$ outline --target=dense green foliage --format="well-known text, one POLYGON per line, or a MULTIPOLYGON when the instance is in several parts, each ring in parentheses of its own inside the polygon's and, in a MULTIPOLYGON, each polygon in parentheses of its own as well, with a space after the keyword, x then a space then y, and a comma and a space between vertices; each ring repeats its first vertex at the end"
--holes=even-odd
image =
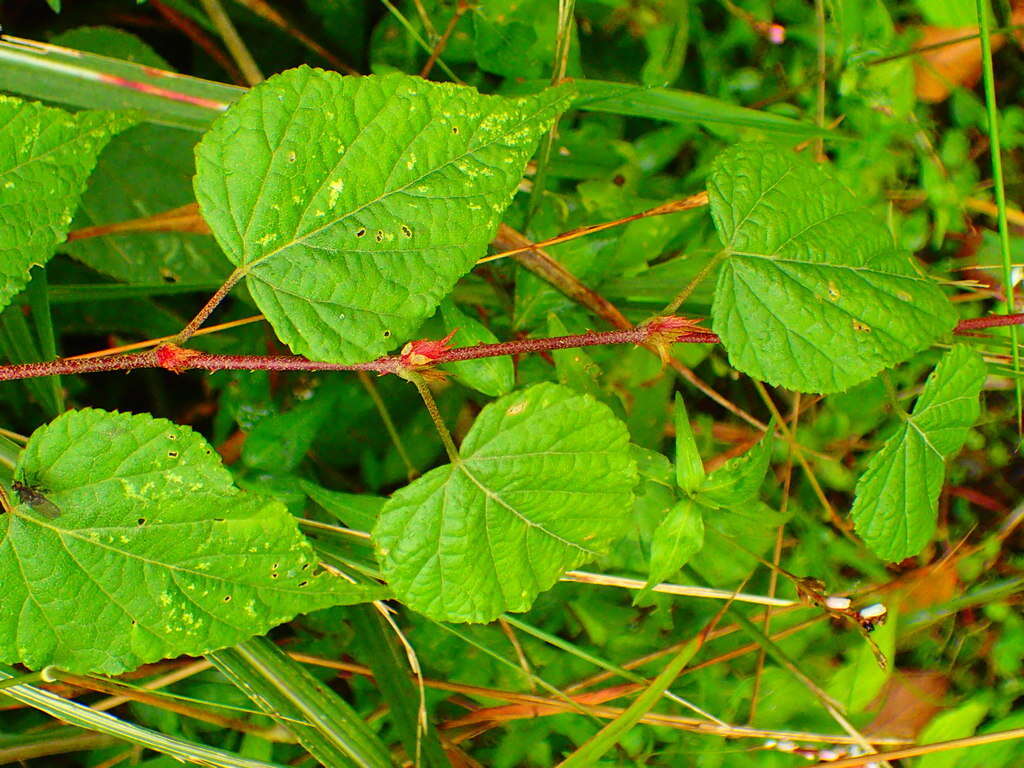
MULTIPOLYGON (((0 694, 0 760, 90 766, 123 759, 158 768, 177 758, 216 765, 752 765, 770 767, 1020 728, 1024 642, 1019 370, 1016 331, 985 318, 1014 312, 1020 241, 997 234, 1024 173, 1021 52, 1000 49, 988 97, 969 73, 987 62, 972 41, 963 74, 942 70, 947 93, 925 97, 921 79, 942 64, 911 48, 941 27, 977 28, 980 5, 965 1, 462 0, 304 0, 286 21, 262 1, 156 0, 127 12, 107 0, 48 10, 3 12, 4 30, 74 48, 76 52, 0 40, 0 194, 0 380, 0 416, 0 663, 0 678, 26 676, 0 694), (99 374, 72 355, 175 341, 99 374), (112 715, 91 710, 93 691, 126 695, 112 715), (493 357, 476 350, 450 361, 448 349, 506 342, 493 357)), ((918 757, 915 766, 1014 766, 1024 757, 1020 741, 918 757)))

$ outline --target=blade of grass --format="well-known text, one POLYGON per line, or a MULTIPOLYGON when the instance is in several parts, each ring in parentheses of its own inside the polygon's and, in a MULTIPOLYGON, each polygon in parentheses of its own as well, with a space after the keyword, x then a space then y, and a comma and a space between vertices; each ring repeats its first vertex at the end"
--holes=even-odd
MULTIPOLYGON (((995 195, 998 215, 999 241, 1003 267, 1004 303, 1004 314, 1011 314, 1015 311, 1014 302, 1014 288, 1012 280, 1012 264, 1007 217, 1007 206, 1002 168, 999 117, 996 99, 989 22, 990 10, 988 0, 975 0, 981 38, 985 98, 990 141, 990 151, 995 195)), ((1018 432, 1024 438, 1024 388, 1019 375, 1021 370, 1017 327, 1011 325, 1010 334, 1012 346, 1013 369, 1017 376, 1015 380, 1018 432)))
POLYGON ((451 765, 446 757, 434 725, 426 718, 421 719, 419 708, 420 695, 411 676, 405 652, 379 611, 369 604, 349 608, 357 644, 362 648, 362 655, 368 662, 383 699, 389 706, 392 722, 409 758, 418 766, 447 768, 451 765))
MULTIPOLYGON (((47 275, 45 267, 37 266, 32 269, 31 278, 26 290, 30 309, 38 338, 42 360, 53 360, 58 357, 49 299, 47 275)), ((41 380, 43 384, 51 387, 53 398, 59 413, 65 410, 63 391, 59 376, 50 376, 41 380)))
MULTIPOLYGON (((280 764, 248 759, 236 754, 157 732, 92 709, 30 685, 20 685, 5 689, 4 695, 45 713, 65 723, 139 745, 170 756, 183 762, 195 763, 216 768, 285 768, 280 764)), ((14 670, 6 665, 0 665, 0 680, 5 680, 16 676, 14 670)))
POLYGON ((191 293, 207 293, 221 285, 219 280, 193 283, 123 284, 111 283, 50 285, 47 291, 50 305, 103 301, 121 301, 132 298, 144 298, 191 293))
POLYGON ((214 119, 245 93, 244 88, 145 67, 139 64, 4 35, 0 37, 0 81, 6 91, 52 102, 96 109, 138 110, 146 121, 204 132, 214 119))
POLYGON ((386 747, 358 714, 329 688, 311 675, 299 664, 265 638, 254 638, 234 647, 207 654, 209 660, 264 711, 293 733, 314 758, 330 768, 335 766, 390 767, 392 763, 386 747), (294 719, 306 722, 309 726, 295 726, 294 719))
POLYGON ((87 732, 73 727, 63 727, 56 729, 47 729, 43 731, 33 731, 15 736, 5 736, 0 751, 0 765, 22 763, 29 760, 111 747, 120 742, 104 734, 87 732))
MULTIPOLYGON (((556 42, 551 81, 552 86, 558 85, 565 78, 573 34, 575 0, 558 0, 556 42)), ((525 231, 541 203, 546 183, 547 170, 558 131, 560 117, 556 117, 554 122, 542 141, 536 157, 536 169, 527 214, 523 227, 525 231)))
MULTIPOLYGON (((670 88, 652 88, 622 83, 584 79, 575 80, 577 95, 573 107, 579 109, 654 119, 683 124, 695 122, 702 125, 726 126, 757 129, 772 134, 781 134, 808 138, 822 136, 832 140, 848 140, 850 137, 833 130, 771 113, 743 107, 701 94, 670 88)), ((539 81, 524 84, 539 89, 539 81)))
MULTIPOLYGON (((553 646, 578 657, 604 670, 613 672, 621 677, 639 685, 648 685, 649 681, 635 673, 588 652, 563 639, 505 615, 504 620, 510 625, 519 629, 553 646)), ((676 703, 689 709, 709 721, 715 722, 721 725, 725 723, 690 702, 667 691, 663 695, 676 703)))
POLYGON ((621 714, 609 723, 565 760, 559 764, 558 768, 579 768, 592 765, 614 746, 649 712, 703 645, 705 640, 730 604, 726 604, 716 615, 704 630, 687 642, 665 667, 659 673, 652 682, 621 714))
MULTIPOLYGON (((15 363, 35 362, 42 359, 42 355, 19 305, 10 305, 0 315, 0 349, 10 362, 15 363)), ((41 378, 31 378, 24 382, 32 396, 49 418, 54 418, 63 410, 51 383, 41 378)))

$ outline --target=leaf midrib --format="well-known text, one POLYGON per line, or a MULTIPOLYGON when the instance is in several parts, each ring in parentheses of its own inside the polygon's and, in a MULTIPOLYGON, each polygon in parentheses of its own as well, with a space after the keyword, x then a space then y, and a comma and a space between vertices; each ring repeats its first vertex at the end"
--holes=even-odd
MULTIPOLYGON (((382 192, 379 196, 304 234, 280 245, 274 250, 252 261, 243 260, 240 266, 248 272, 260 264, 288 249, 298 245, 324 231, 337 225, 368 207, 374 205, 415 185, 434 174, 467 157, 499 142, 531 120, 538 114, 551 107, 549 103, 540 103, 538 107, 491 140, 472 148, 413 179, 403 186, 382 192)), ((244 240, 241 247, 245 248, 244 240)))

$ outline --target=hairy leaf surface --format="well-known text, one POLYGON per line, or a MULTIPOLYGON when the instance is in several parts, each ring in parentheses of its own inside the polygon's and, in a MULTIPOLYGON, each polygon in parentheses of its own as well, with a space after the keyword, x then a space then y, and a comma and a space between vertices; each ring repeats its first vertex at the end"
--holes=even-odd
POLYGON ((239 492, 210 446, 190 429, 153 417, 88 409, 68 412, 35 432, 21 455, 14 477, 37 489, 0 521, 0 659, 37 668, 51 663, 73 671, 116 673, 165 657, 208 652, 262 633, 304 611, 378 597, 333 575, 315 574, 316 558, 283 505, 269 498, 239 492))
POLYGON ((919 553, 935 532, 938 498, 945 474, 944 459, 962 446, 968 429, 977 421, 979 410, 979 394, 986 375, 986 367, 980 355, 967 345, 958 345, 945 355, 929 378, 913 412, 899 429, 869 461, 867 469, 857 484, 855 501, 851 513, 858 533, 872 551, 882 558, 895 562, 919 553))
POLYGON ((251 294, 278 334, 295 352, 328 361, 353 362, 382 354, 413 332, 484 252, 539 137, 568 101, 564 88, 517 100, 481 95, 471 88, 432 83, 403 74, 351 78, 302 66, 271 78, 253 89, 219 119, 197 148, 196 193, 204 216, 231 262, 245 269, 251 294))
POLYGON ((597 556, 627 531, 636 474, 626 430, 606 406, 560 385, 544 383, 506 396, 483 408, 462 444, 460 461, 433 470, 394 494, 385 506, 373 534, 384 575, 400 599, 415 610, 440 620, 486 622, 506 611, 524 611, 567 570, 597 556))
POLYGON ((714 219, 727 253, 718 278, 712 312, 714 330, 721 335, 732 364, 741 371, 769 383, 807 392, 839 392, 909 357, 951 330, 958 317, 938 286, 917 271, 907 256, 897 250, 886 227, 824 168, 792 152, 767 144, 741 144, 717 156, 707 185, 714 219))
POLYGON ((73 114, 34 103, 0 95, 0 309, 27 284, 30 266, 44 264, 65 238, 80 196, 98 155, 113 135, 135 123, 134 118, 109 112, 85 111, 73 114))

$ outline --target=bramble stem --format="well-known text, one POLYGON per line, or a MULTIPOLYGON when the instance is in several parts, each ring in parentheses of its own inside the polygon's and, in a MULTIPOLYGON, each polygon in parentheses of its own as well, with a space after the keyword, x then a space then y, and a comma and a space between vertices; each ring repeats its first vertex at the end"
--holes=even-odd
MULTIPOLYGON (((69 375, 109 371, 123 371, 147 368, 163 368, 177 372, 192 369, 212 371, 229 370, 318 371, 367 371, 383 375, 415 370, 415 366, 409 366, 400 355, 382 357, 371 361, 349 364, 323 362, 292 355, 261 356, 214 354, 179 347, 172 343, 145 352, 86 358, 64 358, 51 361, 0 366, 0 381, 15 380, 55 375, 69 375)), ((629 329, 510 341, 447 349, 431 358, 432 365, 508 355, 513 356, 554 350, 616 344, 650 344, 653 333, 650 325, 640 325, 629 329)), ((970 335, 973 330, 1010 325, 1024 325, 1024 312, 1010 315, 996 315, 965 320, 958 325, 953 333, 970 335)), ((718 334, 696 328, 678 333, 671 343, 689 343, 712 344, 721 343, 718 334)), ((224 293, 231 289, 225 282, 224 293)))

